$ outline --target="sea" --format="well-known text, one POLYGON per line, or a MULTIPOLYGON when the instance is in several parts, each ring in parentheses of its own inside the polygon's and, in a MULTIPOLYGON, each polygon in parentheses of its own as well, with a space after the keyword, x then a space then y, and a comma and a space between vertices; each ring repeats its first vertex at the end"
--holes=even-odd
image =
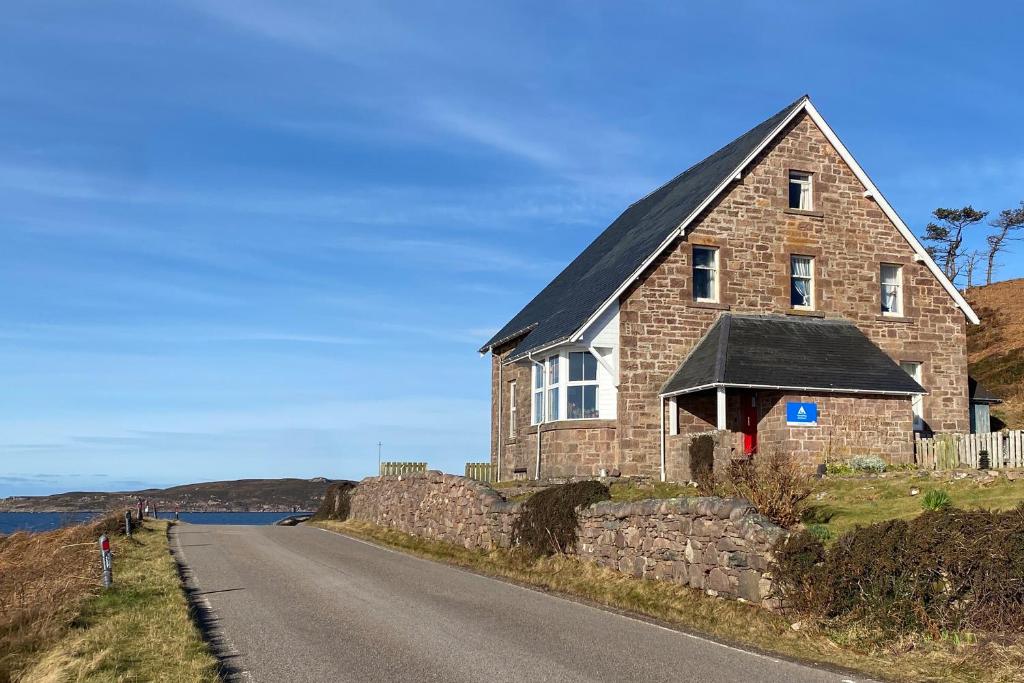
MULTIPOLYGON (((85 522, 96 517, 100 513, 84 512, 69 513, 65 512, 0 512, 0 535, 8 534, 20 531, 47 531, 85 522)), ((180 512, 179 521, 198 524, 269 525, 298 513, 282 512, 180 512)), ((161 512, 158 516, 162 519, 174 519, 174 512, 161 512)))

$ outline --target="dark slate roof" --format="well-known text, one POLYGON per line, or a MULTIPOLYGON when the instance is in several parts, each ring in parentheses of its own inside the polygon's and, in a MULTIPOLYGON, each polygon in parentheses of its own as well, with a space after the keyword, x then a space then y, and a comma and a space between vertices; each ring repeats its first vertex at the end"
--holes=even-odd
POLYGON ((972 377, 969 377, 969 397, 971 402, 978 403, 1002 403, 1003 400, 992 393, 972 377))
POLYGON ((917 394, 927 392, 852 323, 846 320, 764 315, 739 315, 723 313, 662 388, 661 394, 678 393, 708 385, 808 388, 835 391, 917 394))
POLYGON ((806 97, 806 95, 632 205, 607 228, 574 260, 511 320, 480 349, 482 354, 495 346, 523 337, 508 359, 513 360, 542 347, 565 340, 575 333, 712 192, 737 169, 741 162, 765 140, 806 97))

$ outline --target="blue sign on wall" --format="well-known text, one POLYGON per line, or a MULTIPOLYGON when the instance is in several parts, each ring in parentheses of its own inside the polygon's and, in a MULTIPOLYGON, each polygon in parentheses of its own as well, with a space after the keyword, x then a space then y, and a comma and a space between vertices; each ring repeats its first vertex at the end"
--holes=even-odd
POLYGON ((786 409, 787 426, 816 426, 818 413, 817 407, 817 403, 793 402, 787 402, 786 409))

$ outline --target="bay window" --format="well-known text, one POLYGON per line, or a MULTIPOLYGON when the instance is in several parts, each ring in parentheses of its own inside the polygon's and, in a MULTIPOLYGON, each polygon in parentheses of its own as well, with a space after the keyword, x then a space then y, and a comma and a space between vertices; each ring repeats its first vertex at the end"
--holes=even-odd
POLYGON ((533 369, 532 424, 563 420, 596 419, 600 417, 600 384, 597 359, 590 351, 565 351, 534 362, 533 369))
POLYGON ((599 417, 598 396, 597 362, 595 357, 588 352, 569 352, 569 371, 567 393, 567 419, 590 419, 599 417))

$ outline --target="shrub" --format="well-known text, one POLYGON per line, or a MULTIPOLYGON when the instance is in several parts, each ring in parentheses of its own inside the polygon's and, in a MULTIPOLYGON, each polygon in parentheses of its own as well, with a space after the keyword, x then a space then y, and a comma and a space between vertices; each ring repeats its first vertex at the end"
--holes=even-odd
POLYGON ((934 511, 942 510, 952 506, 952 499, 948 493, 942 489, 934 489, 927 492, 922 499, 922 506, 925 510, 934 511))
POLYGON ((747 460, 733 461, 726 470, 719 489, 726 496, 743 498, 751 502, 761 513, 785 527, 791 527, 801 520, 800 506, 812 493, 814 485, 812 477, 788 454, 776 451, 747 460))
POLYGON ((850 468, 855 472, 862 472, 881 473, 885 471, 887 466, 886 462, 878 456, 856 456, 850 459, 849 464, 850 468))
POLYGON ((807 526, 806 529, 809 533, 823 543, 831 539, 833 535, 831 530, 826 525, 815 523, 807 526))
POLYGON ((890 635, 924 630, 937 637, 944 631, 969 630, 1012 631, 1024 628, 1024 505, 1004 513, 947 509, 925 512, 913 520, 891 520, 858 528, 841 536, 827 551, 812 532, 803 532, 777 548, 774 571, 778 593, 788 608, 838 623, 854 622, 890 635))
POLYGON ((847 462, 837 461, 834 461, 826 463, 826 474, 831 475, 848 475, 854 472, 853 468, 847 462))
POLYGON ((568 483, 539 491, 522 504, 519 515, 513 523, 512 532, 513 542, 535 555, 548 555, 558 553, 571 553, 576 546, 578 527, 578 508, 588 506, 597 502, 610 499, 609 488, 599 481, 582 481, 568 483))
POLYGON ((324 499, 318 509, 310 519, 315 520, 336 520, 343 521, 349 518, 351 505, 350 500, 351 491, 355 488, 356 483, 351 481, 344 481, 331 484, 325 493, 324 499))

